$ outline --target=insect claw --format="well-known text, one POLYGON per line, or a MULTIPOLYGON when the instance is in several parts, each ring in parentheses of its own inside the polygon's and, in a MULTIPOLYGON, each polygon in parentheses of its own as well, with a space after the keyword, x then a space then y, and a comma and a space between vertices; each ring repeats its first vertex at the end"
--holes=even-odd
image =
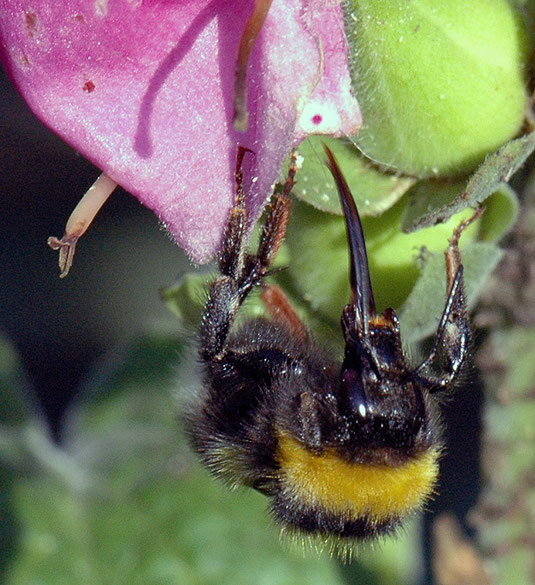
POLYGON ((243 171, 242 167, 245 154, 248 153, 255 154, 253 150, 252 150, 247 147, 240 145, 237 151, 235 173, 236 188, 235 197, 235 207, 245 207, 245 195, 243 187, 243 171))

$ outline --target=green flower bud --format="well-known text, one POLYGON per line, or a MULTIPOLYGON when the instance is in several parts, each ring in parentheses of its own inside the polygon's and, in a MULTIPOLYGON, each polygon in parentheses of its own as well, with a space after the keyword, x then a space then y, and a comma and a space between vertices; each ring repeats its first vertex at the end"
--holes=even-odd
POLYGON ((513 2, 506 0, 449 0, 443 3, 432 0, 348 0, 344 5, 347 34, 350 45, 350 59, 354 89, 362 109, 363 126, 356 139, 359 146, 369 158, 408 174, 418 176, 453 176, 471 171, 490 152, 518 133, 523 122, 526 99, 525 70, 531 39, 525 20, 513 2))

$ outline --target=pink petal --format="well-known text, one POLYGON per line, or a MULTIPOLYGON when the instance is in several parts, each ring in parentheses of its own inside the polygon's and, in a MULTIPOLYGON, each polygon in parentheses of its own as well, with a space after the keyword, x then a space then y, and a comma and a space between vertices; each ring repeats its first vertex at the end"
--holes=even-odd
POLYGON ((315 30, 319 34, 322 53, 322 75, 300 116, 296 130, 296 135, 302 138, 309 134, 325 134, 337 137, 357 134, 362 122, 360 108, 351 91, 351 80, 348 64, 348 46, 343 27, 343 16, 340 3, 329 4, 323 0, 311 0, 308 4, 305 14, 308 21, 310 30, 315 30))
POLYGON ((348 78, 346 59, 337 53, 344 44, 339 6, 323 9, 324 1, 275 0, 251 57, 249 81, 249 128, 245 134, 237 134, 232 127, 234 74, 238 43, 252 8, 253 0, 72 0, 66 3, 43 0, 0 0, 0 55, 21 93, 40 119, 157 214, 172 235, 197 263, 207 261, 218 249, 227 212, 233 201, 235 156, 238 143, 251 148, 257 154, 248 160, 251 217, 257 219, 291 145, 304 136, 306 128, 295 132, 298 117, 312 91, 341 114, 337 133, 359 122, 358 109, 346 86, 343 98, 328 92, 339 91, 345 82, 320 80, 322 25, 331 22, 327 41, 324 37, 325 73, 348 78), (340 76, 339 63, 344 61, 345 73, 340 76))

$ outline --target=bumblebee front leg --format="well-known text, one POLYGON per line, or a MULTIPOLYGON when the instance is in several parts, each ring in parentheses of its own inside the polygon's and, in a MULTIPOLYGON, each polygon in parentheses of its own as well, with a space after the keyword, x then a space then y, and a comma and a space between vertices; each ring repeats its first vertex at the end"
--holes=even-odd
POLYGON ((225 231, 223 247, 219 260, 219 269, 221 276, 215 280, 211 287, 200 326, 201 358, 206 361, 218 359, 224 354, 226 340, 239 308, 251 290, 262 282, 283 241, 290 215, 291 201, 289 195, 293 186, 297 163, 295 155, 292 154, 288 176, 281 192, 274 195, 268 216, 262 230, 259 245, 256 254, 247 254, 247 240, 248 218, 245 202, 241 165, 246 149, 240 147, 238 151, 236 170, 236 195, 235 204, 229 214, 225 231))
POLYGON ((468 219, 464 220, 458 225, 449 241, 449 245, 445 253, 447 280, 447 287, 448 295, 451 295, 452 290, 457 273, 462 265, 461 261, 461 257, 459 249, 459 241, 462 233, 480 217, 486 209, 479 203, 474 212, 468 219))
POLYGON ((466 360, 472 340, 472 334, 468 316, 463 277, 464 270, 459 249, 459 239, 464 230, 481 216, 485 209, 479 204, 472 216, 458 225, 449 241, 448 247, 445 253, 447 284, 447 302, 440 321, 433 346, 428 356, 418 367, 415 371, 423 380, 431 391, 438 391, 450 386, 458 375, 466 360), (423 372, 430 369, 440 356, 443 362, 444 374, 439 377, 423 372))

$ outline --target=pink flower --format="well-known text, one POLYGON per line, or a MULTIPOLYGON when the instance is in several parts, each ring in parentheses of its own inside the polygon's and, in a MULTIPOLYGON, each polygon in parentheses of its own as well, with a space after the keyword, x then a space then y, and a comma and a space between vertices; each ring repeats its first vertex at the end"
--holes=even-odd
POLYGON ((309 133, 354 134, 360 125, 360 111, 351 93, 340 0, 274 0, 253 48, 247 69, 248 128, 242 133, 233 128, 234 91, 238 46, 255 5, 254 0, 70 0, 64 3, 48 0, 0 0, 0 57, 16 86, 39 118, 110 177, 133 194, 156 213, 164 225, 195 262, 207 262, 218 249, 227 213, 233 201, 235 156, 238 144, 250 148, 255 154, 247 158, 245 170, 247 201, 253 220, 260 215, 288 151, 309 133))

